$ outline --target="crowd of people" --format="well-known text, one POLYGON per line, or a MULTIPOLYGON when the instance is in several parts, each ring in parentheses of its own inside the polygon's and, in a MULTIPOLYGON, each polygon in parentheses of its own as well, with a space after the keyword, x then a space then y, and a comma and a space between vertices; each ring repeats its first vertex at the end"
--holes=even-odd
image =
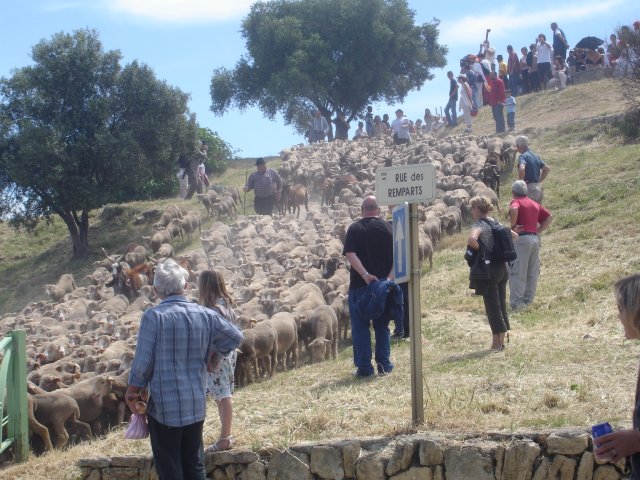
MULTIPOLYGON (((554 21, 550 26, 550 38, 541 32, 529 46, 523 46, 519 50, 510 45, 506 45, 506 57, 496 52, 487 39, 490 29, 477 54, 468 54, 460 60, 460 71, 457 76, 452 70, 447 72, 449 83, 446 105, 440 115, 426 108, 422 119, 409 120, 399 108, 396 112, 397 119, 390 123, 388 114, 374 116, 372 107, 368 105, 366 114, 359 123, 352 140, 383 135, 393 135, 396 144, 408 143, 411 134, 416 132, 433 133, 443 128, 451 128, 457 126, 459 111, 464 121, 466 134, 472 132, 473 119, 483 105, 490 106, 496 125, 496 133, 516 132, 517 96, 549 90, 563 90, 571 83, 576 73, 593 68, 611 68, 615 77, 623 76, 637 58, 637 52, 630 47, 629 36, 640 33, 640 21, 635 21, 631 27, 624 26, 619 29, 620 35, 612 34, 608 43, 595 37, 585 37, 572 48, 564 31, 554 21)), ((330 133, 329 124, 320 111, 316 111, 306 135, 310 143, 325 141, 330 133)), ((340 111, 332 122, 335 126, 335 139, 348 140, 350 125, 340 111)))

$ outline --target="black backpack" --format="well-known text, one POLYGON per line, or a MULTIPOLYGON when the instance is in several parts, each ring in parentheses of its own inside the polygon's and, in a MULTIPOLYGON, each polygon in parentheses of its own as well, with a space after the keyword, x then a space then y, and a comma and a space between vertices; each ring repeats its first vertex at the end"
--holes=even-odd
POLYGON ((510 229, 496 221, 493 222, 483 217, 481 220, 490 225, 493 236, 493 248, 491 252, 486 252, 488 257, 487 259, 493 262, 511 262, 515 261, 517 257, 510 229))

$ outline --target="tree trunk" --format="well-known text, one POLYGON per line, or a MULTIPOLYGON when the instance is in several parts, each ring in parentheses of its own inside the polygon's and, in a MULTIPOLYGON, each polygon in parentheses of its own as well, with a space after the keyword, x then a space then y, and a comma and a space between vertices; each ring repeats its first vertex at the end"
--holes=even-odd
POLYGON ((88 234, 89 221, 88 212, 83 210, 80 219, 75 212, 66 211, 60 215, 67 226, 73 246, 73 257, 78 258, 82 258, 87 257, 89 253, 88 234))

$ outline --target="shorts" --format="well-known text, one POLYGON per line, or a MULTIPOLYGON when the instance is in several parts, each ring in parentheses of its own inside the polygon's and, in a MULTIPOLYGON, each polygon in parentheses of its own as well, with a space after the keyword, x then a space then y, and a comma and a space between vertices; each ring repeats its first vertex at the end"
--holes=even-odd
POLYGON ((207 372, 206 395, 211 397, 218 401, 223 399, 232 397, 234 386, 234 373, 238 351, 234 350, 222 358, 216 368, 211 372, 207 372))

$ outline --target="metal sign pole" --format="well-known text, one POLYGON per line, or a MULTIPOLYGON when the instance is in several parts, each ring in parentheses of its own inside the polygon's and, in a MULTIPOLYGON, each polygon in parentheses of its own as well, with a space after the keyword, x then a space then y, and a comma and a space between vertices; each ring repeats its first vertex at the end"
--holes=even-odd
POLYGON ((409 214, 410 220, 409 224, 410 236, 411 260, 409 285, 410 329, 411 385, 412 399, 412 423, 416 425, 424 423, 422 360, 420 290, 420 269, 418 247, 418 211, 416 203, 409 203, 409 214))

